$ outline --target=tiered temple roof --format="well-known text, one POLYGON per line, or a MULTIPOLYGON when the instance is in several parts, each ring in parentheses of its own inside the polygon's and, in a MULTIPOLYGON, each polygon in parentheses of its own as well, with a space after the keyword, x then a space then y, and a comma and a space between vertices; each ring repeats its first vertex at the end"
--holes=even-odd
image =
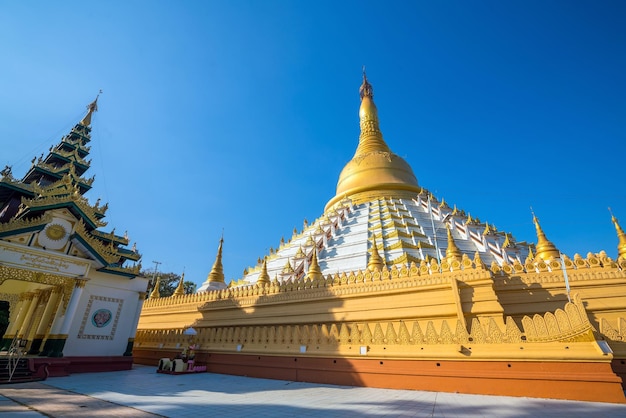
POLYGON ((115 229, 107 232, 98 229, 107 225, 104 219, 109 204, 100 205, 100 198, 93 204, 83 195, 91 189, 95 176, 88 178, 84 176, 92 161, 86 159, 91 148, 87 145, 91 140, 91 121, 93 113, 97 111, 97 98, 88 107, 87 115, 55 146, 50 147, 48 154, 33 158, 31 166, 22 179, 14 178, 11 166, 6 166, 0 173, 0 238, 56 250, 94 260, 98 269, 133 278, 139 273, 141 265, 125 266, 126 261, 138 262, 141 257, 134 245, 131 249, 123 248, 129 244, 127 233, 122 236, 115 234, 115 229), (37 240, 33 234, 38 232, 37 240))

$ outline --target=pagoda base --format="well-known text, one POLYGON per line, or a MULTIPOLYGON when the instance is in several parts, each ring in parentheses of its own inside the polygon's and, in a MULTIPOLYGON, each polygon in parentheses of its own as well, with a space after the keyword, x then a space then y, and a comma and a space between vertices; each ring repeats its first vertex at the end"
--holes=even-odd
MULTIPOLYGON (((208 372, 253 377, 338 385, 433 391, 504 396, 548 398, 598 402, 626 403, 621 378, 616 375, 608 362, 506 361, 403 360, 384 358, 367 358, 276 356, 221 353, 197 353, 196 360, 206 364, 208 372)), ((176 350, 135 349, 134 354, 137 364, 158 365, 158 359, 176 354, 176 350)))

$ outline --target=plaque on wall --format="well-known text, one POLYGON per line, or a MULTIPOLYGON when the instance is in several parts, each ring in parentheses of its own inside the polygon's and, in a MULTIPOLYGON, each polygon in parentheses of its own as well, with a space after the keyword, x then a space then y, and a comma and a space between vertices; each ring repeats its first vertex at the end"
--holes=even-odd
POLYGON ((113 341, 123 305, 123 299, 91 295, 84 313, 80 329, 77 337, 81 339, 112 340, 113 341))

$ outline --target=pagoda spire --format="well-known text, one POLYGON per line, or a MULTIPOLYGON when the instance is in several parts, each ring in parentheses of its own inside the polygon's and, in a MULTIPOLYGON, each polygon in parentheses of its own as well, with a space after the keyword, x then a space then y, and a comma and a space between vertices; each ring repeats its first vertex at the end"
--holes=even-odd
POLYGON ((360 129, 359 144, 355 153, 355 157, 373 152, 391 152, 384 140, 380 130, 377 109, 373 97, 373 86, 369 83, 364 67, 363 70, 363 80, 359 90, 361 101, 359 113, 360 123, 360 129))
POLYGON ((447 232, 448 246, 446 250, 446 259, 449 263, 455 260, 461 261, 462 257, 462 253, 457 246, 453 238, 450 227, 446 225, 447 232))
POLYGON ((267 269, 267 257, 264 257, 262 265, 261 272, 257 280, 256 284, 259 285, 263 285, 263 286, 270 283, 270 278, 267 269))
POLYGON ((201 292, 225 289, 227 287, 225 283, 225 279, 223 269, 222 261, 223 237, 223 233, 220 240, 216 257, 213 265, 204 283, 200 287, 196 292, 201 292))
POLYGON ((535 225, 536 229, 537 237, 536 252, 536 256, 544 260, 545 261, 551 258, 555 259, 560 257, 560 252, 552 242, 547 239, 545 234, 542 229, 537 218, 533 212, 533 221, 535 225))
POLYGON ((160 287, 161 277, 162 276, 158 275, 154 287, 150 295, 151 300, 152 299, 161 297, 159 289, 160 287))
POLYGON ((206 282, 209 283, 225 283, 222 261, 223 235, 220 240, 216 257, 215 261, 209 274, 208 274, 206 282))
POLYGON ((410 166, 400 157, 392 152, 384 140, 380 129, 377 109, 373 99, 373 89, 364 70, 363 79, 359 91, 361 102, 359 110, 360 130, 359 141, 354 156, 344 167, 339 177, 335 196, 326 204, 325 211, 328 211, 348 198, 354 205, 368 200, 372 193, 387 197, 411 197, 420 192, 417 180, 410 166))
POLYGON ((172 296, 182 296, 185 294, 184 285, 184 277, 185 275, 183 271, 177 287, 175 291, 172 296))
POLYGON ((384 264, 382 259, 378 251, 375 236, 373 242, 370 253, 370 257, 367 265, 367 269, 371 271, 381 271, 384 264))
POLYGON ((93 113, 97 112, 98 108, 97 103, 99 96, 99 94, 103 92, 100 89, 100 92, 96 97, 95 100, 88 105, 87 106, 88 111, 84 118, 79 122, 82 125, 86 127, 91 125, 91 121, 92 115, 93 113))
POLYGON ((308 272, 307 271, 307 276, 312 282, 314 279, 318 279, 323 278, 323 276, 321 272, 321 269, 318 262, 317 253, 317 248, 314 247, 311 261, 308 272))
MULTIPOLYGON (((615 226, 619 241, 618 244, 618 258, 626 258, 626 234, 618 222, 617 218, 611 213, 612 222, 613 222, 615 226)), ((609 210, 610 212, 610 207, 609 210)))

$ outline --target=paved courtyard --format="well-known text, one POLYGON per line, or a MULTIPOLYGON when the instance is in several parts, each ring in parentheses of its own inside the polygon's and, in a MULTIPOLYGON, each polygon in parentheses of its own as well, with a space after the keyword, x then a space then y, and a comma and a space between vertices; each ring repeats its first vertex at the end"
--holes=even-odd
POLYGON ((102 373, 75 374, 69 377, 51 378, 43 382, 20 384, 0 385, 0 416, 4 418, 55 417, 199 417, 207 416, 230 417, 494 417, 626 417, 626 405, 492 396, 335 386, 263 379, 204 373, 176 376, 156 374, 154 367, 136 366, 131 371, 102 373))

